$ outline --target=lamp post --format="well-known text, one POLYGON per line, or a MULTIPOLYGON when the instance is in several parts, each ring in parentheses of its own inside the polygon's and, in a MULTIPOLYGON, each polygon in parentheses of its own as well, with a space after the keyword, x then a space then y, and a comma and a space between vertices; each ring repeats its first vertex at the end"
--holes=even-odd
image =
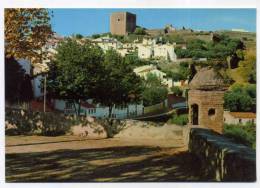
POLYGON ((47 77, 45 74, 44 79, 44 114, 46 111, 46 77, 47 77))

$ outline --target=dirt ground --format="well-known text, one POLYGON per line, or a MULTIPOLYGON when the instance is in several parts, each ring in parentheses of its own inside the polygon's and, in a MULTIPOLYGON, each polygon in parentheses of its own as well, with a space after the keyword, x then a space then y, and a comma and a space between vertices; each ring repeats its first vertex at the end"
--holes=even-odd
POLYGON ((106 139, 89 139, 73 136, 45 137, 41 136, 6 136, 6 181, 9 182, 119 182, 142 182, 185 181, 202 181, 200 174, 200 164, 196 158, 187 152, 187 148, 181 146, 174 141, 169 140, 135 139, 124 139, 120 138, 106 139))

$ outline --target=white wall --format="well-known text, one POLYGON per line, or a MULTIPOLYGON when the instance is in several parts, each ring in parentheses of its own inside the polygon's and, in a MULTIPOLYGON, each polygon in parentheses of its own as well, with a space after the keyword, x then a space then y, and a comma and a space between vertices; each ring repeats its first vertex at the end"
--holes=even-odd
MULTIPOLYGON (((128 109, 126 108, 121 108, 113 107, 112 112, 113 115, 116 115, 113 117, 120 119, 127 118, 127 117, 132 115, 134 116, 143 114, 143 105, 141 104, 136 105, 134 104, 130 104, 129 106, 128 104, 128 109)), ((82 106, 81 107, 81 114, 90 116, 97 117, 101 118, 108 117, 109 113, 109 108, 107 107, 103 107, 99 105, 98 104, 96 108, 86 108, 82 106)), ((66 102, 63 100, 55 100, 54 104, 54 108, 63 112, 66 106, 66 102)), ((74 110, 73 107, 72 110, 74 110)))
POLYGON ((224 111, 224 123, 231 124, 242 124, 244 125, 248 122, 252 122, 253 119, 254 123, 256 123, 256 119, 255 118, 251 119, 253 118, 236 118, 231 115, 230 115, 228 111, 224 111))
POLYGON ((151 58, 153 54, 153 51, 152 47, 148 46, 138 45, 138 57, 142 59, 147 59, 151 58))

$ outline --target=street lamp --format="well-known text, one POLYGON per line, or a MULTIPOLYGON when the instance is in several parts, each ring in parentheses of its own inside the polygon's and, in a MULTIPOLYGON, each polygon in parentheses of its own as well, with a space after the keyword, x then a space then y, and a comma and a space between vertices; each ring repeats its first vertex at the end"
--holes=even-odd
POLYGON ((46 111, 46 83, 47 77, 46 79, 47 75, 45 73, 44 80, 44 114, 46 111))

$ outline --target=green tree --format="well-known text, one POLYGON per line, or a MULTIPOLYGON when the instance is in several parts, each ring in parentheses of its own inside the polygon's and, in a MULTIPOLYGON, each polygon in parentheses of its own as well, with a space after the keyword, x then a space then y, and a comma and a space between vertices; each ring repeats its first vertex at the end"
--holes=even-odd
POLYGON ((183 92, 181 88, 177 86, 173 86, 171 89, 172 92, 177 96, 182 96, 182 94, 183 92))
POLYGON ((80 101, 85 100, 91 97, 92 90, 95 89, 95 85, 102 75, 102 71, 103 53, 101 49, 87 42, 83 44, 79 44, 76 40, 72 39, 67 39, 59 45, 57 49, 57 53, 55 56, 55 60, 49 64, 50 69, 48 73, 47 84, 47 91, 49 96, 53 98, 64 99, 72 102, 74 106, 76 114, 80 114, 80 101))
POLYGON ((100 38, 102 36, 99 34, 93 34, 92 37, 94 39, 100 38))
POLYGON ((224 98, 224 106, 231 111, 252 111, 255 107, 256 93, 256 89, 255 85, 248 85, 234 84, 231 88, 231 90, 225 93, 224 98))
POLYGON ((145 29, 141 27, 136 27, 135 32, 134 30, 134 34, 139 35, 145 35, 146 33, 145 29))
POLYGON ((73 36, 77 39, 82 39, 83 37, 84 36, 80 34, 76 34, 73 36))
POLYGON ((163 86, 162 87, 161 81, 156 75, 152 74, 148 74, 146 80, 142 81, 144 82, 143 85, 144 89, 142 95, 143 102, 144 106, 148 106, 152 105, 157 104, 163 101, 167 98, 168 92, 167 88, 163 86))
POLYGON ((131 67, 127 64, 125 64, 123 58, 115 50, 111 49, 106 52, 102 66, 103 66, 103 71, 101 76, 96 84, 96 88, 94 89, 95 93, 93 93, 93 98, 98 102, 104 105, 109 107, 109 118, 113 117, 112 116, 112 108, 116 105, 126 105, 130 103, 137 103, 141 101, 141 93, 142 89, 141 84, 141 78, 136 75, 131 67))

